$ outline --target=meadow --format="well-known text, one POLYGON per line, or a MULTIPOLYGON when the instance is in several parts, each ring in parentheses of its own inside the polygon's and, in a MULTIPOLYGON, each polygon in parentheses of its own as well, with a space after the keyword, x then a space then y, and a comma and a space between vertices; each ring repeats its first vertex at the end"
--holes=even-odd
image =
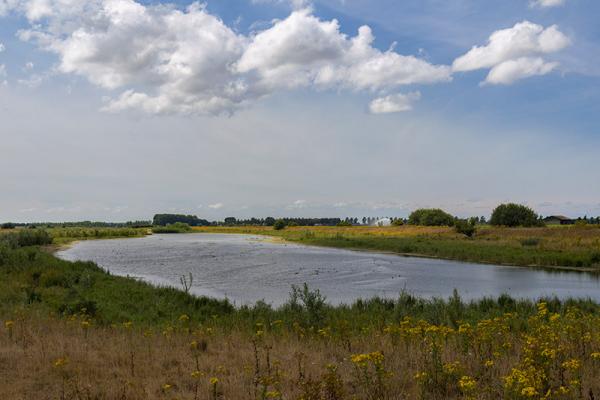
MULTIPOLYGON (((401 292, 396 300, 369 299, 342 306, 331 307, 320 293, 307 287, 290 288, 290 300, 278 309, 263 303, 236 308, 227 301, 198 297, 173 288, 155 287, 136 280, 112 275, 92 263, 60 261, 47 250, 49 234, 24 230, 0 235, 0 399, 282 399, 305 400, 450 399, 594 399, 600 397, 600 305, 591 301, 544 299, 535 302, 512 299, 509 295, 466 303, 456 295, 448 299, 420 299, 401 292)), ((430 235, 453 235, 442 228, 421 228, 430 235)), ((306 228, 285 230, 303 235, 306 228)), ((317 231, 335 232, 334 228, 313 228, 317 231)), ((370 231, 375 235, 383 231, 373 227, 370 231)), ((415 235, 407 229, 402 234, 415 235)))
POLYGON ((380 251, 412 256, 422 256, 472 262, 538 267, 562 267, 593 270, 600 270, 600 226, 567 226, 524 228, 511 228, 480 226, 472 239, 458 233, 451 227, 429 227, 405 225, 397 227, 373 227, 369 226, 335 227, 320 226, 312 227, 288 227, 282 230, 275 230, 269 227, 248 226, 230 227, 193 227, 194 232, 261 234, 289 241, 312 245, 360 250, 380 251))

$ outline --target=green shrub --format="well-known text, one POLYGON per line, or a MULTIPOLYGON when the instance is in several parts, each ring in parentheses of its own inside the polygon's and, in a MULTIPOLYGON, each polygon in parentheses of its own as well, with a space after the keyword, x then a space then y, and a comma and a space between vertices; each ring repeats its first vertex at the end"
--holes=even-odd
POLYGON ((0 235, 0 243, 3 243, 11 248, 15 248, 40 245, 47 245, 52 243, 52 238, 46 230, 32 229, 20 230, 6 234, 0 235))
POLYGON ((410 214, 408 223, 412 225, 431 226, 453 226, 455 218, 451 215, 440 209, 419 209, 414 211, 410 214))
POLYGON ((536 213, 530 208, 526 206, 513 203, 506 204, 502 204, 495 208, 490 219, 490 224, 496 226, 503 226, 512 227, 521 226, 526 227, 543 226, 544 224, 536 213))
POLYGON ((275 230, 281 230, 285 228, 286 226, 286 224, 284 220, 280 219, 276 221, 275 222, 273 226, 275 230))
POLYGON ((471 237, 475 234, 476 230, 476 226, 472 220, 470 221, 462 219, 457 219, 455 222, 455 231, 458 233, 466 235, 467 237, 471 237))
POLYGON ((402 218, 397 218, 393 220, 391 224, 393 226, 400 226, 404 225, 404 222, 402 218))
POLYGON ((349 227, 353 225, 350 222, 346 221, 341 221, 337 223, 336 226, 341 227, 349 227))
POLYGON ((190 232, 191 228, 188 224, 180 222, 176 222, 176 223, 165 225, 167 226, 156 226, 152 228, 152 232, 160 234, 165 233, 183 233, 190 232))

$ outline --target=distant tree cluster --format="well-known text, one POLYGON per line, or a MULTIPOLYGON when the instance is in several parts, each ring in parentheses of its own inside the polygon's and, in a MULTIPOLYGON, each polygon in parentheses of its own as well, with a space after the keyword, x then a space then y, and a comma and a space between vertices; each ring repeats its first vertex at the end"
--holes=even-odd
POLYGON ((490 224, 495 226, 518 227, 516 226, 528 227, 543 226, 544 224, 542 218, 535 213, 532 209, 526 206, 513 203, 509 203, 505 204, 502 204, 495 208, 490 219, 490 224))
POLYGON ((581 217, 577 218, 575 222, 576 225, 600 225, 600 217, 590 217, 584 216, 583 218, 581 217))
MULTIPOLYGON (((285 226, 335 226, 342 221, 340 218, 281 218, 280 220, 284 222, 285 226)), ((276 219, 272 217, 263 218, 237 219, 233 217, 227 217, 223 222, 224 225, 244 225, 251 226, 249 225, 260 226, 274 226, 276 219)))
POLYGON ((179 222, 180 223, 187 224, 190 226, 207 226, 212 224, 208 220, 201 219, 196 216, 192 215, 174 214, 156 214, 153 219, 153 225, 158 226, 162 226, 171 225, 179 222))
POLYGON ((455 217, 451 215, 440 209, 418 209, 411 213, 408 219, 408 223, 411 225, 434 226, 453 226, 455 221, 455 217))

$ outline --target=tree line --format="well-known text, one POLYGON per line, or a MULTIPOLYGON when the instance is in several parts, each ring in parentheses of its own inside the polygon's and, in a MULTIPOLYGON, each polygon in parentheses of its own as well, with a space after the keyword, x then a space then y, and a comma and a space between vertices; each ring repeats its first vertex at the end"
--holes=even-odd
MULTIPOLYGON (((460 226, 486 224, 511 227, 520 226, 527 227, 544 226, 543 217, 527 206, 512 203, 502 204, 495 208, 489 220, 484 216, 479 216, 467 218, 459 218, 452 215, 443 210, 435 208, 423 208, 413 211, 407 218, 397 217, 375 217, 317 218, 281 218, 277 219, 273 217, 238 219, 234 217, 228 217, 221 221, 210 221, 194 215, 174 214, 155 214, 152 220, 142 220, 122 222, 85 221, 71 222, 61 222, 17 223, 7 222, 0 224, 0 229, 12 229, 18 227, 40 228, 71 227, 106 228, 135 228, 157 226, 166 226, 178 223, 194 226, 274 226, 278 220, 285 226, 337 226, 376 225, 383 220, 387 219, 392 225, 455 226, 460 222, 460 226)), ((576 218, 575 223, 579 225, 600 225, 600 217, 584 217, 576 218)))
POLYGON ((152 221, 148 220, 136 220, 138 221, 114 222, 90 221, 55 222, 43 222, 21 223, 7 222, 0 224, 0 229, 13 229, 18 227, 39 228, 70 228, 74 227, 83 228, 133 228, 152 227, 152 221))

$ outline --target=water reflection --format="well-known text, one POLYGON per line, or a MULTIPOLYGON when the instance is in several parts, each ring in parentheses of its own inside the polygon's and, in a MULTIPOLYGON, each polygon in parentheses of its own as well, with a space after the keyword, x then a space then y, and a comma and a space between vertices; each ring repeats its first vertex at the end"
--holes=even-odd
POLYGON ((273 243, 262 237, 242 235, 200 234, 156 235, 135 239, 122 239, 80 242, 69 249, 58 253, 60 257, 70 260, 91 260, 115 274, 133 276, 161 285, 179 286, 179 277, 191 271, 194 277, 193 293, 200 295, 228 298, 237 304, 253 303, 261 299, 275 305, 286 302, 291 284, 308 283, 310 287, 320 289, 332 304, 349 303, 359 298, 367 298, 375 296, 396 298, 401 291, 424 297, 449 297, 455 287, 464 299, 473 299, 488 296, 496 297, 504 293, 519 298, 537 298, 544 296, 591 298, 600 302, 600 280, 598 275, 583 273, 502 266, 486 265, 303 246, 302 245, 273 243))

